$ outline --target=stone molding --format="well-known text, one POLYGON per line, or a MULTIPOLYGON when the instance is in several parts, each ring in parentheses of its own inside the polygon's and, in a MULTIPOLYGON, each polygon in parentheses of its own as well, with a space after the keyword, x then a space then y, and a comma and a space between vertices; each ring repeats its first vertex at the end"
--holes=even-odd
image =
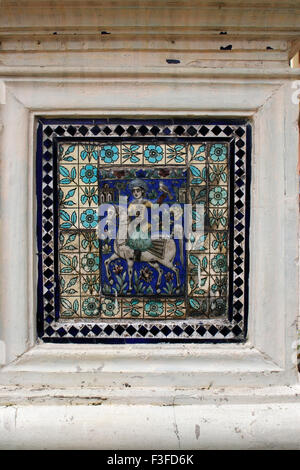
POLYGON ((251 0, 234 2, 193 1, 170 2, 142 1, 138 10, 134 1, 101 2, 54 1, 34 0, 17 2, 3 0, 0 9, 0 147, 2 179, 0 190, 1 210, 0 239, 0 364, 0 448, 145 448, 154 449, 299 448, 300 409, 299 400, 299 378, 295 361, 296 331, 298 308, 298 180, 296 171, 298 154, 298 106, 292 102, 292 82, 300 78, 298 70, 288 69, 288 60, 299 45, 300 2, 251 0), (146 117, 195 116, 248 117, 254 126, 254 138, 251 216, 250 317, 248 342, 240 345, 156 347, 79 347, 75 345, 60 347, 37 344, 35 329, 36 299, 35 188, 34 164, 36 123, 39 116, 65 117, 140 116, 146 117), (165 62, 183 56, 177 66, 165 62), (195 425, 200 426, 200 438, 195 433, 195 425), (233 49, 219 49, 231 44, 233 49), (154 51, 147 44, 151 39, 154 51))

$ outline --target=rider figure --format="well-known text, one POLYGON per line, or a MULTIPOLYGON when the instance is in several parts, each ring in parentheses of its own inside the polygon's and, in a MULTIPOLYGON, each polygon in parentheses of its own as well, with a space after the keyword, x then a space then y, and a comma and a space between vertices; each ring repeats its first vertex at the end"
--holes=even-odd
POLYGON ((134 250, 134 257, 136 261, 139 261, 141 256, 141 252, 146 251, 152 246, 152 242, 150 236, 151 225, 148 221, 150 216, 148 212, 152 205, 151 202, 144 197, 147 190, 148 189, 146 183, 140 179, 135 179, 129 183, 129 189, 132 193, 133 199, 128 206, 129 220, 131 221, 138 217, 142 219, 141 223, 134 228, 128 235, 126 243, 130 248, 134 250))

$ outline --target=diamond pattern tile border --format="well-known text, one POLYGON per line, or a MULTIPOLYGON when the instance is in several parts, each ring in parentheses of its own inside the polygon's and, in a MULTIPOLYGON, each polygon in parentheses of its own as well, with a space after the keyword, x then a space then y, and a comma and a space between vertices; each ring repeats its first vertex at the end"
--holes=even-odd
POLYGON ((114 119, 98 120, 53 120, 39 119, 37 137, 37 238, 39 256, 37 318, 38 336, 45 342, 93 343, 104 342, 114 343, 143 342, 240 342, 245 340, 247 333, 249 249, 248 245, 250 214, 251 142, 251 125, 243 120, 224 120, 216 122, 200 120, 118 120, 114 119), (232 207, 230 225, 230 251, 229 310, 227 319, 196 320, 192 319, 177 321, 168 320, 158 322, 152 321, 98 321, 60 321, 59 316, 57 260, 57 223, 55 219, 56 189, 56 155, 58 142, 71 140, 106 141, 109 136, 121 139, 135 137, 148 139, 184 138, 188 141, 193 139, 229 141, 231 145, 231 198, 230 203, 232 207))

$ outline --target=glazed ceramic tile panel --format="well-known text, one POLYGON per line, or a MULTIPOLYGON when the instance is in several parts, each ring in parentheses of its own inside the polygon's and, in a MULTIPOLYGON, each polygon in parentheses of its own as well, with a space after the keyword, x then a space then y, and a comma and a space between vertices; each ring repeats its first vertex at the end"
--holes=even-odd
MULTIPOLYGON (((37 181, 39 272, 38 295, 38 334, 45 342, 218 341, 241 341, 245 339, 247 324, 247 300, 249 201, 251 142, 251 127, 246 122, 160 121, 54 121, 40 120, 37 133, 37 181), (111 204, 116 209, 123 197, 127 198, 129 207, 137 201, 136 191, 140 191, 140 200, 147 213, 155 204, 161 208, 174 204, 184 215, 184 204, 191 204, 193 231, 202 224, 202 231, 190 233, 189 239, 132 240, 129 236, 124 242, 108 238, 98 239, 98 204, 111 204), (204 217, 200 217, 197 207, 203 207, 204 217)), ((171 234, 177 217, 175 212, 171 219, 171 234)))

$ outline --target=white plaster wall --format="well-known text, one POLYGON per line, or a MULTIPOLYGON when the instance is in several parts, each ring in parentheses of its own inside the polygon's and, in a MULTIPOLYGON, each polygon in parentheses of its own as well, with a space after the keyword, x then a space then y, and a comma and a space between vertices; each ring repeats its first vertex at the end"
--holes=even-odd
POLYGON ((291 428, 300 418, 294 403, 270 404, 267 408, 264 404, 248 405, 211 405, 169 406, 159 407, 150 405, 140 406, 116 405, 112 407, 106 405, 85 407, 81 405, 75 406, 20 406, 1 409, 0 425, 2 427, 0 449, 15 449, 56 450, 77 449, 88 450, 93 449, 122 450, 135 449, 195 450, 200 449, 204 450, 222 449, 229 450, 300 449, 299 436, 291 432, 291 428))
POLYGON ((142 7, 134 8, 133 2, 97 2, 91 9, 78 6, 77 0, 53 3, 50 7, 37 0, 14 2, 6 0, 1 3, 0 98, 1 220, 0 233, 0 448, 107 448, 190 449, 225 448, 300 448, 300 426, 299 381, 293 348, 297 337, 296 322, 298 310, 298 181, 296 168, 298 155, 298 106, 291 103, 292 81, 300 79, 299 71, 288 68, 289 59, 299 45, 300 2, 275 2, 267 9, 249 0, 239 2, 239 9, 226 0, 221 7, 208 7, 209 2, 175 1, 168 5, 144 1, 142 7), (159 345, 114 346, 42 345, 37 343, 35 331, 35 288, 36 284, 34 166, 35 118, 42 116, 199 116, 248 117, 254 126, 253 171, 251 216, 250 319, 248 341, 242 345, 159 345), (166 65, 167 58, 180 58, 179 67, 166 65), (227 43, 233 45, 232 51, 220 51, 227 43), (99 34, 104 30, 111 32, 108 39, 99 34), (226 28, 225 43, 219 33, 226 28))

